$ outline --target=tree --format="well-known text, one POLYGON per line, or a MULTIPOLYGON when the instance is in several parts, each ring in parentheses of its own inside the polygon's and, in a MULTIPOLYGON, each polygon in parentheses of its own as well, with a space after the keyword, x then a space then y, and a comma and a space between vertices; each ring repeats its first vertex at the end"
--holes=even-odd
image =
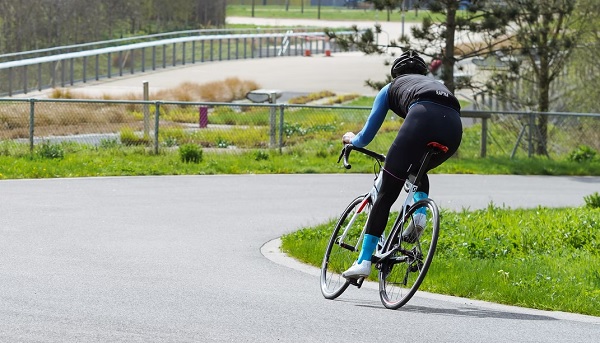
MULTIPOLYGON (((506 39, 506 28, 513 16, 513 11, 505 6, 499 6, 495 0, 472 0, 469 6, 463 9, 461 7, 462 0, 435 0, 428 2, 429 15, 425 16, 420 27, 413 27, 411 36, 405 35, 399 38, 399 43, 391 40, 389 48, 415 49, 425 56, 434 57, 440 57, 442 61, 442 71, 441 78, 444 83, 453 93, 456 89, 454 74, 455 65, 462 60, 489 53, 496 49, 501 49, 506 39), (461 46, 456 45, 456 32, 466 33, 461 46), (443 20, 434 20, 440 16, 443 20)), ((337 37, 331 32, 326 33, 332 38, 336 38, 342 48, 353 46, 368 54, 378 53, 382 54, 386 51, 379 46, 375 40, 376 34, 381 32, 381 28, 376 26, 374 30, 368 30, 361 32, 354 28, 356 34, 346 39, 337 37)), ((381 83, 368 80, 367 85, 379 87, 381 83)), ((458 86, 463 88, 474 86, 471 84, 462 84, 458 86)), ((396 53, 391 53, 392 58, 396 53)))
POLYGON ((387 16, 387 20, 389 23, 391 13, 397 8, 401 6, 404 0, 367 0, 366 2, 372 3, 374 8, 379 11, 384 11, 385 9, 387 16))
MULTIPOLYGON (((564 73, 565 67, 578 43, 582 41, 589 42, 591 46, 598 41, 591 38, 585 39, 586 35, 597 34, 592 17, 597 19, 600 5, 597 0, 516 0, 512 1, 472 0, 464 9, 462 0, 434 0, 429 2, 429 15, 424 18, 421 27, 412 27, 412 37, 401 37, 399 47, 414 49, 427 56, 440 56, 442 61, 442 81, 453 92, 458 88, 479 86, 491 93, 519 99, 520 103, 541 112, 548 112, 551 104, 551 84, 564 73), (478 56, 493 56, 497 54, 507 56, 508 69, 492 76, 492 81, 482 85, 471 83, 457 84, 454 75, 455 66, 459 61, 478 56), (519 94, 507 92, 517 79, 524 85, 519 94), (521 91, 526 88, 531 89, 534 95, 528 97, 521 91), (457 39, 457 33, 461 33, 461 40, 457 39), (438 14, 443 19, 434 20, 438 14)), ((384 53, 375 41, 373 31, 367 30, 350 38, 341 46, 353 44, 366 53, 384 53)), ((542 114, 536 118, 535 128, 539 137, 536 146, 536 154, 547 154, 546 148, 548 127, 548 115, 542 114)), ((591 61, 592 65, 597 65, 597 61, 591 61)), ((399 46, 393 41, 391 46, 399 46)))
MULTIPOLYGON (((526 83, 532 91, 534 96, 528 97, 524 103, 540 112, 548 112, 551 108, 551 84, 558 81, 565 72, 565 68, 577 45, 591 32, 596 32, 590 26, 592 15, 597 15, 599 7, 597 1, 557 0, 540 1, 536 0, 517 0, 508 2, 515 15, 514 20, 511 24, 512 54, 519 68, 511 68, 504 77, 496 80, 503 80, 499 84, 503 91, 507 91, 506 82, 511 79, 519 79, 522 83, 526 83)), ((548 121, 548 114, 539 114, 536 119, 535 128, 539 136, 535 148, 537 154, 547 155, 548 121)), ((522 99, 524 94, 514 93, 510 96, 522 99)))
POLYGON ((592 13, 592 18, 588 19, 589 29, 579 42, 567 67, 567 81, 568 85, 567 92, 561 98, 563 102, 562 106, 568 111, 575 112, 600 112, 597 99, 600 98, 600 68, 598 61, 600 57, 600 32, 596 29, 600 27, 600 5, 596 0, 585 0, 578 3, 580 6, 577 13, 592 13))
POLYGON ((488 55, 496 51, 504 49, 507 39, 507 25, 513 19, 515 14, 512 9, 498 4, 495 0, 473 0, 467 5, 463 5, 464 1, 458 0, 436 0, 429 3, 429 15, 424 18, 420 27, 412 27, 412 38, 406 36, 401 38, 401 42, 407 47, 416 49, 430 56, 438 56, 442 61, 441 78, 445 85, 453 92, 458 88, 475 87, 470 83, 456 85, 454 74, 456 64, 462 60, 484 55, 488 55), (433 20, 437 17, 443 17, 441 21, 433 20), (457 38, 457 33, 461 33, 461 39, 457 38))
POLYGON ((132 0, 128 1, 114 0, 95 1, 91 0, 60 0, 46 1, 24 0, 19 1, 9 0, 0 0, 0 54, 47 48, 123 37, 124 33, 139 34, 142 28, 148 33, 192 29, 210 26, 223 26, 225 22, 226 0, 132 0))

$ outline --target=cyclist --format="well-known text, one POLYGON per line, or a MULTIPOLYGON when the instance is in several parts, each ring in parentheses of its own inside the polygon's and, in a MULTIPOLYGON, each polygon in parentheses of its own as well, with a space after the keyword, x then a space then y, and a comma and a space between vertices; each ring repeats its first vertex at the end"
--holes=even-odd
MULTIPOLYGON (((397 199, 410 172, 417 168, 429 142, 436 141, 448 147, 447 153, 434 155, 427 167, 427 171, 439 166, 457 151, 462 138, 462 127, 459 102, 451 92, 440 82, 427 75, 428 67, 424 61, 415 51, 409 50, 394 61, 391 70, 393 81, 382 88, 376 96, 369 116, 364 126, 357 135, 351 132, 345 133, 342 138, 344 144, 350 143, 358 147, 364 147, 372 141, 383 122, 389 110, 405 119, 394 141, 388 151, 383 168, 381 188, 372 208, 367 224, 366 232, 358 259, 351 267, 342 274, 346 279, 354 279, 369 276, 371 269, 371 258, 379 239, 386 227, 391 207, 397 199)), ((402 234, 402 240, 413 243, 417 240, 423 230, 425 218, 425 209, 420 209, 409 226, 402 234)), ((413 197, 415 202, 428 197, 430 184, 426 173, 413 197)))

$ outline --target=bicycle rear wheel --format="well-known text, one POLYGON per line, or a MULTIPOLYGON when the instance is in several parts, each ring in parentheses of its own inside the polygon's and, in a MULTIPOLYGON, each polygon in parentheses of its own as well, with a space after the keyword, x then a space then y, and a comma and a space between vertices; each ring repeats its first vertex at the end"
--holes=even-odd
POLYGON ((334 299, 341 295, 347 288, 350 284, 348 280, 341 276, 342 272, 351 267, 353 262, 357 260, 360 248, 361 238, 364 227, 372 206, 370 195, 366 194, 358 197, 351 202, 344 211, 337 222, 334 228, 328 244, 322 261, 320 281, 321 289, 323 296, 328 299, 334 299))
POLYGON ((394 228, 383 249, 383 254, 394 249, 396 251, 379 263, 379 284, 380 298, 385 307, 391 309, 397 309, 407 303, 416 292, 424 279, 434 256, 439 233, 439 209, 432 199, 424 199, 411 206, 407 212, 405 219, 394 228), (414 243, 408 243, 402 240, 402 233, 415 218, 415 212, 419 209, 426 209, 426 219, 422 232, 414 243))

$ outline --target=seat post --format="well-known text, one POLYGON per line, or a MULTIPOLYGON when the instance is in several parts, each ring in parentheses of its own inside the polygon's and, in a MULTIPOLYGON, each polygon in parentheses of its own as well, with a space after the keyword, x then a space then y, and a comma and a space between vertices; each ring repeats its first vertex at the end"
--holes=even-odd
POLYGON ((417 186, 420 181, 422 176, 425 172, 426 166, 428 165, 432 155, 442 152, 445 153, 448 151, 448 147, 444 145, 437 142, 431 142, 427 144, 428 149, 426 151, 424 156, 423 156, 421 164, 418 171, 416 175, 409 175, 409 181, 417 186))

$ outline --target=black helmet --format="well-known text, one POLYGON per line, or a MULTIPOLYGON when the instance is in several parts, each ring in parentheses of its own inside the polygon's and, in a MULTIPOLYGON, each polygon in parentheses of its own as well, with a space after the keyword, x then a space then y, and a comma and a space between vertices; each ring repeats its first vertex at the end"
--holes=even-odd
POLYGON ((428 71, 427 65, 424 61, 414 50, 409 50, 404 52, 400 57, 396 59, 392 65, 391 72, 392 78, 405 74, 419 74, 426 75, 428 71))

